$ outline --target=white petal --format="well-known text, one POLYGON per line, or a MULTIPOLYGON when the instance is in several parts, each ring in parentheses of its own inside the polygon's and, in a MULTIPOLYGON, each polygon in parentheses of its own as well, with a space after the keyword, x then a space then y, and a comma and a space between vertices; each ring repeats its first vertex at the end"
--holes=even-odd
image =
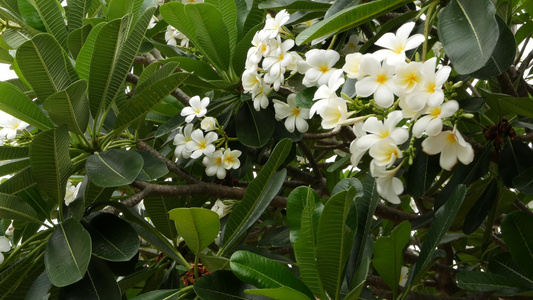
POLYGON ((9 240, 4 236, 0 236, 0 252, 7 252, 11 250, 11 248, 9 240))
POLYGON ((398 40, 403 42, 407 40, 410 34, 414 28, 415 24, 415 22, 409 22, 404 24, 397 30, 396 35, 396 37, 398 40))
POLYGON ((425 39, 424 35, 420 34, 415 34, 408 39, 405 46, 405 51, 410 50, 415 48, 422 44, 425 40, 425 39))
POLYGON ((440 156, 440 160, 439 161, 441 168, 445 169, 446 170, 450 170, 456 165, 457 161, 457 151, 456 153, 457 148, 451 145, 447 145, 443 150, 440 156))
POLYGON ((394 96, 391 90, 385 85, 379 85, 374 93, 374 99, 377 105, 382 106, 380 107, 386 108, 391 107, 394 102, 394 96))
POLYGON ((466 145, 468 146, 458 146, 457 149, 457 154, 458 158, 463 164, 467 165, 471 163, 473 161, 474 157, 474 152, 472 146, 469 144, 466 145))
POLYGON ((297 117, 295 121, 297 130, 302 133, 303 133, 307 132, 308 128, 309 127, 307 122, 301 117, 297 117))
POLYGON ((293 133, 295 128, 295 117, 293 114, 286 119, 284 124, 285 124, 286 129, 290 132, 293 133))
POLYGON ((367 77, 357 81, 355 85, 356 94, 361 97, 367 97, 371 95, 375 92, 379 85, 379 84, 376 80, 369 77, 367 77))
POLYGON ((439 135, 435 136, 431 136, 425 139, 422 143, 423 151, 428 154, 431 155, 437 154, 441 152, 447 144, 446 137, 447 134, 451 133, 451 131, 445 131, 447 132, 441 132, 439 135))
POLYGON ((435 118, 428 122, 426 129, 427 134, 430 136, 435 136, 439 134, 442 130, 442 119, 440 118, 435 118))
POLYGON ((397 45, 397 38, 395 34, 389 32, 387 33, 386 33, 378 39, 374 44, 384 48, 391 49, 395 49, 397 45))

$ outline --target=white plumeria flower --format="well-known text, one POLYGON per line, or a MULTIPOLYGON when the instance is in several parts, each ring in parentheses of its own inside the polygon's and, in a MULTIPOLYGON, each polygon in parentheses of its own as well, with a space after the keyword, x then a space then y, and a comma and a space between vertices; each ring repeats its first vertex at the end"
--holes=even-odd
POLYGON ((240 150, 232 150, 228 148, 224 151, 224 155, 223 164, 224 168, 228 170, 233 169, 238 169, 240 166, 240 160, 238 159, 242 153, 240 150))
POLYGON ((358 139, 366 135, 367 133, 362 128, 364 124, 365 123, 359 122, 353 126, 353 131, 357 138, 353 140, 350 145, 351 160, 351 164, 356 168, 360 160, 364 155, 366 153, 367 149, 361 150, 356 144, 358 139))
POLYGON ((298 72, 298 66, 304 61, 303 58, 296 52, 292 51, 287 54, 291 56, 291 58, 290 63, 287 65, 286 70, 291 72, 291 74, 296 74, 294 73, 298 72))
POLYGON ((160 6, 164 4, 165 2, 165 0, 156 0, 157 5, 160 6))
POLYGON ((402 152, 397 146, 394 140, 390 137, 381 140, 377 142, 370 148, 369 152, 370 156, 374 159, 373 162, 378 166, 388 168, 393 165, 397 158, 402 158, 403 156, 402 152))
POLYGON ((263 109, 267 108, 269 103, 267 95, 269 94, 272 89, 271 86, 262 80, 258 90, 256 92, 252 92, 252 98, 254 107, 256 111, 258 111, 262 108, 263 109))
POLYGON ((207 113, 207 107, 210 101, 209 97, 205 97, 200 100, 200 96, 195 96, 189 99, 189 106, 182 109, 181 113, 181 116, 186 116, 185 120, 187 123, 191 123, 194 118, 195 117, 199 118, 203 116, 207 113))
POLYGON ((316 113, 321 114, 324 110, 328 103, 329 99, 334 99, 338 98, 336 92, 339 88, 345 81, 342 70, 336 70, 331 76, 328 81, 328 85, 321 85, 314 94, 313 101, 317 101, 313 105, 310 110, 310 118, 316 113))
POLYGON ((9 240, 4 236, 0 236, 0 264, 2 264, 4 260, 4 254, 3 256, 2 252, 7 252, 11 250, 11 246, 9 240))
POLYGON ((359 80, 359 73, 361 58, 364 56, 360 53, 351 53, 353 54, 348 54, 345 58, 345 63, 342 69, 346 73, 348 78, 358 78, 359 80))
POLYGON ((191 134, 193 130, 193 124, 188 124, 183 128, 184 127, 179 127, 178 132, 174 138, 173 143, 176 147, 175 151, 174 152, 175 155, 178 159, 182 157, 185 158, 189 158, 192 153, 191 151, 187 150, 186 145, 186 143, 192 140, 191 135, 191 134))
POLYGON ((16 137, 17 131, 21 131, 27 128, 29 124, 20 120, 9 115, 4 113, 0 118, 0 127, 4 127, 0 131, 0 145, 3 145, 4 141, 7 140, 11 141, 16 137))
POLYGON ((213 206, 212 205, 211 211, 213 211, 217 213, 218 214, 220 219, 221 219, 230 212, 232 205, 227 205, 222 201, 219 199, 218 198, 213 206))
POLYGON ((266 18, 265 25, 262 31, 262 37, 265 38, 273 39, 277 36, 281 29, 283 25, 287 23, 288 22, 290 18, 290 14, 284 9, 277 13, 275 17, 273 19, 268 13, 266 18))
POLYGON ((359 44, 360 41, 364 41, 364 38, 359 34, 351 34, 348 41, 346 44, 340 52, 345 55, 350 55, 348 54, 356 52, 363 46, 359 44))
POLYGON ((65 205, 68 206, 74 201, 77 195, 81 185, 81 182, 76 185, 77 186, 72 185, 70 181, 67 182, 65 197, 64 200, 65 201, 65 205))
POLYGON ((250 93, 254 94, 255 93, 257 94, 261 89, 263 82, 263 80, 256 70, 246 70, 243 72, 242 79, 242 84, 244 91, 250 93))
POLYGON ((424 82, 414 89, 410 94, 406 95, 406 103, 411 109, 416 111, 420 110, 426 106, 434 107, 443 103, 444 99, 444 93, 442 90, 442 86, 446 81, 450 74, 451 70, 450 66, 444 66, 435 73, 436 63, 436 58, 434 57, 424 62, 422 71, 424 82))
POLYGON ((224 179, 226 176, 226 170, 224 167, 224 156, 222 151, 221 150, 217 150, 212 153, 207 155, 203 158, 202 162, 206 168, 205 172, 208 176, 212 176, 216 175, 218 179, 224 179))
POLYGON ((399 284, 400 286, 404 287, 406 283, 408 278, 409 270, 407 267, 403 266, 402 265, 401 270, 399 284))
POLYGON ((5 236, 12 236, 14 233, 14 229, 15 229, 13 225, 13 221, 11 221, 11 224, 10 224, 5 232, 5 236))
POLYGON ((387 117, 383 122, 378 120, 376 117, 370 117, 363 123, 362 129, 370 134, 365 135, 357 139, 356 145, 360 149, 366 151, 379 141, 388 137, 392 138, 392 139, 396 145, 402 144, 408 139, 409 135, 407 129, 400 127, 396 127, 397 125, 403 118, 401 111, 394 111, 389 113, 387 117))
POLYGON ((278 91, 280 87, 284 80, 284 74, 288 65, 292 62, 292 56, 288 52, 294 45, 294 40, 286 40, 281 44, 279 48, 274 51, 272 51, 270 55, 264 58, 263 63, 263 68, 266 72, 264 79, 266 83, 273 85, 275 91, 278 91))
POLYGON ((398 64, 396 69, 396 73, 393 78, 395 85, 399 90, 396 94, 404 95, 411 92, 413 89, 423 82, 424 78, 422 72, 423 64, 419 62, 412 62, 410 63, 402 62, 398 64))
POLYGON ((393 92, 397 89, 392 79, 395 71, 395 67, 386 63, 380 63, 378 59, 372 55, 364 55, 361 59, 359 72, 361 79, 356 82, 355 87, 356 94, 360 97, 368 97, 374 93, 374 99, 377 105, 384 108, 390 107, 394 102, 394 96, 393 92))
POLYGON ((401 201, 398 196, 403 192, 404 188, 403 184, 400 179, 395 176, 401 165, 391 170, 387 170, 383 167, 379 167, 373 163, 370 164, 370 169, 372 176, 376 178, 376 188, 379 195, 384 199, 388 201, 393 204, 399 204, 401 201))
MULTIPOLYGON (((150 29, 154 27, 155 27, 155 26, 159 20, 154 16, 153 15, 149 23, 147 28, 150 29)), ((164 4, 164 1, 163 2, 164 4)))
POLYGON ((185 4, 189 4, 204 3, 204 0, 182 0, 182 3, 185 4))
POLYGON ((269 55, 273 49, 279 48, 280 40, 276 39, 265 39, 267 40, 261 38, 261 30, 254 35, 252 42, 253 47, 250 48, 247 53, 246 68, 248 70, 256 70, 261 59, 269 55))
POLYGON ((390 33, 386 33, 374 43, 384 48, 373 53, 381 60, 386 60, 388 64, 394 65, 405 60, 406 56, 405 51, 413 49, 417 47, 424 42, 425 38, 423 34, 416 34, 410 37, 409 36, 415 25, 415 22, 410 22, 403 25, 397 30, 396 34, 390 33))
POLYGON ((322 128, 336 130, 342 126, 344 121, 346 121, 353 112, 348 112, 346 101, 341 98, 335 98, 329 100, 326 106, 320 114, 322 120, 321 124, 322 128))
POLYGON ((216 141, 218 137, 217 133, 213 132, 208 132, 204 137, 204 132, 199 129, 195 129, 191 134, 191 141, 188 141, 185 145, 188 151, 192 152, 190 157, 194 159, 198 158, 203 155, 208 155, 215 152, 215 147, 212 143, 216 141))
POLYGON ((426 112, 427 108, 427 106, 420 110, 416 111, 410 108, 410 106, 406 104, 405 97, 401 97, 400 99, 399 97, 399 106, 402 110, 402 112, 403 118, 407 118, 410 119, 415 120, 420 116, 426 112))
POLYGON ((189 46, 189 40, 185 35, 175 28, 168 24, 167 29, 167 30, 165 34, 165 40, 168 44, 166 45, 177 46, 177 40, 181 40, 180 45, 180 46, 184 48, 188 48, 189 46))
POLYGON ((453 115, 459 108, 459 104, 455 100, 451 100, 439 106, 433 107, 428 108, 425 116, 421 117, 415 124, 413 127, 413 134, 418 138, 422 136, 424 131, 430 136, 435 136, 441 132, 443 124, 442 119, 447 118, 453 115))
POLYGON ((284 124, 287 130, 292 133, 295 129, 302 133, 307 132, 308 128, 308 123, 304 120, 309 119, 309 109, 301 108, 297 107, 296 100, 296 94, 290 94, 287 98, 287 103, 277 100, 273 100, 274 104, 275 113, 275 117, 278 121, 281 120, 286 119, 284 124))
POLYGON ((308 87, 315 86, 319 86, 327 84, 329 78, 333 73, 337 69, 333 68, 333 67, 340 57, 339 53, 333 50, 313 49, 305 53, 306 59, 305 63, 308 69, 305 71, 305 75, 302 83, 308 87))
POLYGON ((472 146, 467 142, 463 138, 459 131, 458 132, 455 125, 453 131, 444 131, 435 136, 430 136, 422 142, 423 151, 430 155, 441 153, 439 162, 441 167, 446 170, 451 170, 456 164, 458 160, 467 165, 473 161, 474 157, 474 152, 472 146))
POLYGON ((202 130, 206 131, 212 131, 216 129, 217 127, 217 122, 215 118, 213 117, 207 117, 202 120, 200 125, 202 130))

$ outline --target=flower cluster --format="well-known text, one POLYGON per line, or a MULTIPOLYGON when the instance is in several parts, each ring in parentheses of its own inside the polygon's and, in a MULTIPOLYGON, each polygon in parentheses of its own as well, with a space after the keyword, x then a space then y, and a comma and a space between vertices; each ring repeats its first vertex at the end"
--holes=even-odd
POLYGON ((219 129, 215 118, 206 116, 207 110, 210 100, 208 97, 201 98, 198 96, 194 96, 189 101, 189 106, 182 109, 181 114, 185 119, 188 124, 183 127, 179 127, 177 133, 174 138, 173 142, 176 147, 174 153, 177 159, 184 158, 188 158, 197 159, 204 156, 202 162, 206 169, 205 171, 208 176, 217 176, 217 178, 222 179, 226 177, 227 170, 240 168, 240 163, 239 158, 241 151, 228 148, 223 148, 217 149, 217 141, 221 141, 219 145, 223 144, 224 139, 220 139, 216 131, 219 129), (194 119, 198 120, 201 119, 200 128, 194 129, 194 119))
POLYGON ((0 146, 6 143, 12 143, 16 136, 18 131, 25 130, 29 125, 29 124, 18 119, 4 112, 0 111, 0 127, 3 129, 0 129, 0 146))

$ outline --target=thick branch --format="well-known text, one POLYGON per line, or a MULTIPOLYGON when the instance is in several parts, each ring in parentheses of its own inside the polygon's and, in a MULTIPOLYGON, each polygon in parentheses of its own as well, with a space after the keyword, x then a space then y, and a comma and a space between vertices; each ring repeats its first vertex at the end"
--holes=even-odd
POLYGON ((386 206, 380 203, 377 207, 375 213, 376 216, 379 217, 386 219, 398 224, 405 220, 411 221, 417 218, 419 216, 416 214, 407 212, 386 206))

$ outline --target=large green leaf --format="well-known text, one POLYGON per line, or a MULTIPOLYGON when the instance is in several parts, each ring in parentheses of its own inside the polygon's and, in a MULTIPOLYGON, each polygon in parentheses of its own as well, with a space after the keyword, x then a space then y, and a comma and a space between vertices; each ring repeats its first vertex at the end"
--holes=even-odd
POLYGON ((512 256, 509 252, 505 252, 494 256, 490 259, 489 264, 488 271, 492 273, 502 275, 509 279, 513 281, 516 286, 520 286, 526 288, 533 289, 533 278, 528 278, 528 276, 524 273, 523 268, 512 256))
POLYGON ((133 298, 131 299, 134 300, 172 300, 177 299, 177 298, 182 292, 179 290, 156 290, 145 293, 144 293, 133 298))
POLYGON ((94 43, 94 50, 90 64, 89 79, 89 97, 90 109, 94 119, 101 110, 106 110, 119 93, 123 93, 122 86, 130 70, 136 55, 144 37, 149 22, 154 12, 155 8, 149 8, 140 16, 138 22, 133 23, 131 15, 126 15, 122 19, 109 22, 99 32, 94 43))
POLYGON ((75 283, 62 288, 59 294, 59 299, 87 299, 110 300, 121 299, 121 294, 120 289, 110 268, 105 261, 93 256, 90 261, 87 271, 83 279, 75 283))
MULTIPOLYGON (((89 34, 86 39, 83 45, 76 58, 75 68, 81 79, 88 81, 89 80, 91 64, 92 60, 92 56, 98 35, 102 29, 107 23, 103 22, 94 26, 89 34)), ((119 22, 118 20, 114 22, 119 22)))
POLYGON ((248 186, 243 198, 234 208, 228 219, 221 235, 223 238, 223 244, 219 250, 219 254, 223 254, 232 246, 241 239, 242 235, 254 224, 280 189, 286 176, 286 169, 276 172, 288 155, 292 146, 290 139, 284 139, 277 144, 267 162, 257 176, 248 186))
POLYGON ((189 75, 184 73, 180 73, 171 75, 156 82, 147 87, 127 101, 121 110, 114 125, 114 129, 121 129, 126 127, 142 117, 164 99, 182 83, 189 75))
POLYGON ((441 12, 439 16, 438 27, 439 38, 447 55, 453 64, 456 71, 460 74, 466 74, 471 73, 483 67, 491 57, 498 40, 498 34, 499 30, 495 15, 496 9, 490 0, 452 0, 441 12))
POLYGON ((0 160, 7 160, 23 158, 27 158, 29 155, 29 147, 17 147, 5 146, 1 146, 0 149, 0 160))
POLYGON ((160 9, 162 15, 165 21, 186 35, 196 47, 200 50, 219 72, 228 74, 232 50, 234 46, 230 44, 230 37, 221 13, 214 5, 207 3, 200 3, 193 5, 186 5, 176 2, 171 2, 163 5, 160 9))
POLYGON ((44 32, 47 31, 39 14, 39 13, 31 3, 27 0, 17 0, 16 2, 18 10, 20 16, 26 23, 32 27, 44 32))
POLYGON ((295 42, 299 45, 324 36, 345 31, 365 23, 397 8, 407 3, 412 2, 412 0, 378 0, 343 9, 330 17, 312 25, 297 36, 295 42))
POLYGON ((61 125, 65 124, 70 131, 83 135, 86 131, 90 116, 89 108, 89 104, 86 97, 87 83, 83 80, 79 80, 70 85, 67 89, 56 93, 47 98, 44 104, 44 108, 48 112, 50 117, 57 125, 61 125))
POLYGON ((87 14, 91 5, 92 0, 67 0, 68 8, 66 13, 68 21, 68 28, 70 32, 72 32, 77 29, 82 27, 82 20, 87 14))
POLYGON ((136 150, 143 158, 143 167, 141 171, 135 180, 143 181, 147 181, 154 180, 165 175, 169 172, 167 167, 165 163, 161 160, 152 155, 147 152, 136 150))
POLYGON ((219 217, 216 212, 202 208, 196 208, 175 208, 169 212, 170 217, 175 223, 176 229, 178 233, 185 241, 193 253, 197 255, 214 241, 219 233, 220 227, 219 217))
MULTIPOLYGON (((322 299, 326 299, 325 292, 319 277, 316 260, 317 256, 316 249, 318 222, 323 209, 322 202, 315 203, 313 197, 306 196, 301 212, 299 209, 301 198, 296 200, 292 192, 288 200, 292 202, 290 206, 291 210, 289 211, 289 201, 287 207, 287 220, 297 217, 301 220, 298 226, 298 239, 293 242, 293 247, 300 271, 301 278, 313 293, 322 299)), ((290 223, 295 223, 295 220, 289 222, 292 231, 293 227, 290 223)), ((310 188, 306 188, 308 193, 313 190, 310 188)))
POLYGON ((533 224, 533 217, 525 212, 519 211, 515 211, 505 216, 501 223, 502 236, 510 253, 517 262, 519 262, 524 272, 531 278, 533 278, 533 232, 528 228, 532 228, 533 224))
POLYGON ((236 4, 234 0, 207 0, 204 2, 215 5, 220 12, 222 16, 222 20, 226 28, 228 33, 230 49, 230 53, 232 53, 237 42, 238 33, 237 24, 237 9, 236 4))
MULTIPOLYGON (((323 210, 323 206, 319 199, 318 195, 315 190, 310 187, 301 186, 295 189, 290 193, 287 199, 287 221, 290 228, 290 239, 292 243, 296 242, 300 238, 300 234, 302 222, 302 215, 304 210, 310 201, 313 201, 313 206, 317 206, 321 207, 319 211, 323 210)), ((321 214, 315 214, 315 218, 316 226, 318 225, 318 220, 321 214)))
POLYGON ((132 14, 135 21, 143 4, 143 0, 112 0, 108 2, 107 17, 109 21, 116 19, 122 18, 124 16, 128 14, 132 14))
MULTIPOLYGON (((311 299, 315 298, 306 286, 284 266, 268 258, 246 251, 237 251, 231 256, 230 263, 232 270, 237 277, 243 281, 251 284, 258 288, 273 288, 288 287, 306 295, 311 299)), ((274 298, 278 300, 282 298, 274 298)))
POLYGON ((100 213, 88 217, 88 225, 85 227, 91 236, 93 254, 108 261, 120 261, 122 262, 130 260, 133 256, 137 255, 139 248, 139 239, 137 234, 133 228, 127 222, 112 214, 106 213, 100 213))
POLYGON ((70 53, 71 53, 73 58, 76 59, 80 52, 83 46, 91 32, 93 28, 91 24, 88 24, 71 32, 70 33, 67 41, 70 53))
POLYGON ((154 196, 145 198, 144 203, 145 208, 150 220, 153 224, 161 233, 167 237, 172 240, 176 238, 176 231, 175 224, 170 220, 168 212, 175 208, 182 207, 184 203, 181 199, 177 197, 163 196, 154 196))
POLYGON ((346 295, 345 300, 355 300, 359 299, 359 295, 364 287, 364 284, 368 275, 369 268, 370 262, 370 257, 365 257, 361 262, 358 267, 354 274, 352 282, 352 290, 346 295))
POLYGON ((22 200, 30 205, 37 214, 40 220, 48 219, 50 217, 50 213, 55 204, 50 202, 46 200, 36 188, 29 188, 23 191, 22 191, 17 194, 22 200))
POLYGON ((403 252, 404 248, 409 242, 411 234, 411 226, 408 221, 404 221, 393 229, 389 237, 383 236, 377 239, 373 246, 374 256, 372 263, 377 272, 393 292, 393 295, 396 295, 398 289, 403 261, 403 252))
POLYGON ((63 49, 67 50, 67 29, 65 25, 65 21, 62 13, 60 4, 56 1, 42 0, 28 0, 37 10, 45 26, 47 31, 55 37, 55 38, 63 48, 63 49))
POLYGON ((514 60, 516 53, 516 45, 515 36, 504 20, 497 16, 497 20, 499 31, 499 37, 496 45, 487 63, 482 68, 471 74, 473 76, 480 79, 489 79, 503 73, 508 68, 510 67, 514 60))
POLYGON ((264 1, 259 4, 259 9, 266 9, 279 8, 296 11, 316 10, 320 11, 324 11, 328 9, 332 5, 328 3, 315 2, 296 0, 267 0, 269 1, 264 1))
POLYGON ((471 234, 482 224, 489 212, 492 208, 498 196, 498 181, 494 178, 489 184, 480 197, 476 201, 474 205, 464 219, 463 232, 466 234, 471 234))
MULTIPOLYGON (((347 191, 341 192, 335 195, 327 201, 319 221, 316 249, 317 257, 317 267, 320 279, 327 293, 334 299, 338 299, 342 283, 346 263, 349 257, 353 243, 355 232, 346 224, 349 213, 354 203, 357 192, 354 186, 347 191)), ((350 222, 356 222, 356 220, 350 220, 350 222)))
POLYGON ((236 117, 236 134, 242 144, 251 147, 262 147, 268 142, 274 133, 276 121, 272 113, 268 110, 264 110, 256 111, 251 103, 249 102, 243 104, 239 110, 236 117))
POLYGON ((74 69, 60 45, 50 34, 39 34, 21 45, 17 51, 16 58, 21 71, 24 77, 30 84, 37 97, 41 102, 51 95, 68 87, 73 81, 77 80, 74 69))
POLYGON ((220 75, 207 63, 201 60, 194 59, 189 57, 181 56, 175 56, 177 57, 172 57, 165 60, 164 63, 170 62, 174 62, 179 63, 179 68, 191 73, 193 73, 201 78, 208 80, 221 80, 220 75))
POLYGON ((16 174, 10 178, 0 184, 0 193, 15 194, 32 187, 37 185, 32 173, 31 167, 27 167, 16 174))
POLYGON ((417 149, 415 157, 405 177, 407 192, 414 197, 422 197, 429 189, 433 183, 436 177, 440 172, 442 170, 439 164, 439 157, 434 155, 429 155, 422 151, 421 140, 417 140, 415 147, 417 149))
POLYGON ((92 155, 87 159, 86 168, 87 175, 94 184, 103 187, 115 187, 129 184, 135 180, 142 168, 144 162, 141 155, 134 151, 129 151, 118 149, 111 149, 100 153, 96 153, 92 155))
POLYGON ((204 276, 194 286, 194 290, 199 297, 203 300, 219 299, 222 300, 235 300, 254 299, 255 297, 245 295, 244 289, 252 287, 238 279, 233 272, 230 271, 220 270, 204 276))
POLYGON ((38 223, 42 223, 34 209, 27 203, 20 198, 16 196, 2 193, 0 193, 0 219, 8 219, 14 220, 31 222, 38 223))
POLYGON ((286 286, 276 288, 258 289, 251 289, 245 290, 245 293, 265 296, 274 299, 282 300, 285 299, 302 300, 306 300, 313 299, 308 296, 296 290, 286 286))
POLYGON ((436 211, 434 218, 430 226, 427 236, 422 245, 419 257, 411 272, 406 286, 415 284, 429 266, 432 260, 435 249, 448 230, 461 206, 466 194, 466 188, 464 184, 461 184, 456 187, 447 201, 447 202, 436 211))
POLYGON ((46 250, 44 254, 44 258, 46 270, 51 282, 56 286, 61 287, 69 285, 80 280, 85 276, 91 257, 91 239, 89 234, 77 220, 71 218, 57 225, 46 246, 46 250))
POLYGON ((456 275, 457 283, 458 287, 465 289, 477 291, 495 291, 506 288, 512 287, 516 287, 513 281, 506 277, 502 275, 489 273, 485 272, 469 271, 462 271, 456 275))
POLYGON ((65 125, 57 128, 48 130, 41 133, 34 137, 30 147, 30 153, 31 169, 34 177, 41 190, 45 192, 48 196, 58 203, 64 199, 67 181, 71 174, 73 169, 69 154, 69 134, 65 125))
POLYGON ((11 174, 16 173, 29 166, 30 164, 30 160, 28 159, 21 159, 23 160, 18 160, 11 162, 7 162, 0 165, 0 176, 10 175, 11 174))
POLYGON ((3 94, 0 98, 0 110, 10 114, 15 117, 37 128, 44 130, 54 127, 50 120, 39 107, 35 102, 34 102, 20 90, 12 84, 5 82, 0 82, 0 94, 3 94))

